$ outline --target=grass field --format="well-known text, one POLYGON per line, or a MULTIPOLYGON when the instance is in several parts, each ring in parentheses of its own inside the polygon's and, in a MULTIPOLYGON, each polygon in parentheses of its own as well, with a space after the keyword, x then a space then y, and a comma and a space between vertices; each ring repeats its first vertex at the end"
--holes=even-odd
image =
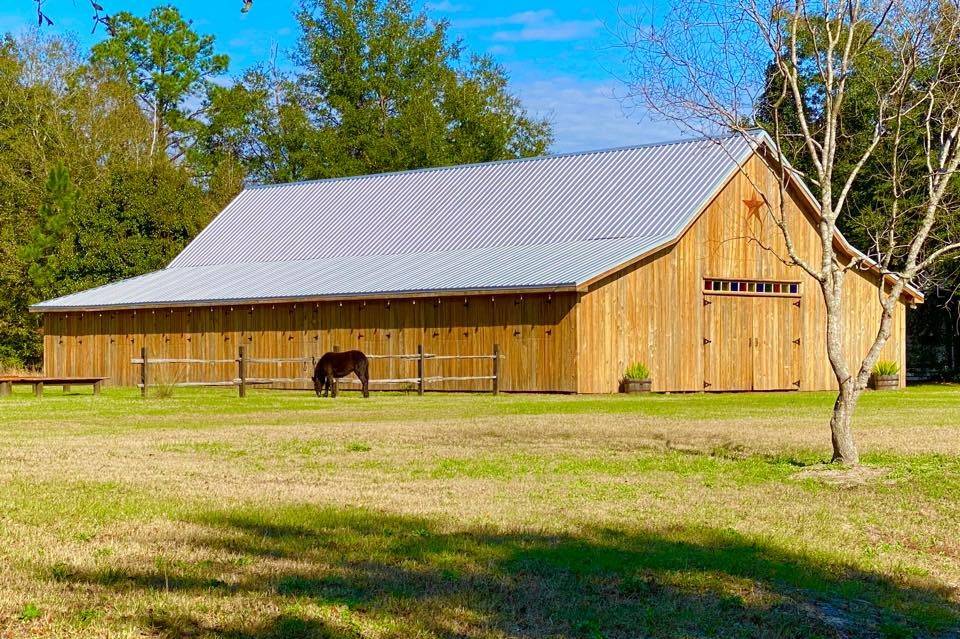
POLYGON ((864 396, 856 424, 865 467, 850 474, 821 466, 829 456, 829 394, 662 395, 641 397, 386 395, 319 400, 309 394, 254 391, 244 401, 225 390, 182 391, 169 399, 140 399, 135 390, 108 390, 100 399, 51 389, 38 401, 24 387, 0 403, 0 637, 446 637, 960 637, 960 386, 930 386, 864 396))

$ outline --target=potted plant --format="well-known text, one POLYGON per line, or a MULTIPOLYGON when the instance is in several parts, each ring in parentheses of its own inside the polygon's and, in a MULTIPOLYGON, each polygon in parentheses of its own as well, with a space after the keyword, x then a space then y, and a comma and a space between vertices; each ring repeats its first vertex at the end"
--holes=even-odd
POLYGON ((642 363, 636 362, 626 368, 623 378, 622 385, 625 393, 638 393, 649 392, 651 388, 650 370, 642 363))
POLYGON ((888 360, 880 360, 874 365, 870 381, 870 387, 876 390, 894 390, 899 388, 899 367, 896 362, 888 360))

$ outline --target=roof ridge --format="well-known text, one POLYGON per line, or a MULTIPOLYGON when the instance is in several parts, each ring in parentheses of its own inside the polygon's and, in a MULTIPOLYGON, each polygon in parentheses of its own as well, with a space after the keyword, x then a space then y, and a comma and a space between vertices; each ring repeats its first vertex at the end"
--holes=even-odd
POLYGON ((553 160, 573 157, 594 155, 694 143, 719 141, 741 136, 740 132, 729 132, 724 134, 715 136, 704 135, 691 138, 680 138, 666 141, 610 147, 597 149, 556 153, 535 156, 459 164, 419 168, 346 176, 323 178, 264 184, 255 184, 244 187, 244 191, 250 191, 322 183, 328 183, 414 174, 429 173, 471 168, 553 160))

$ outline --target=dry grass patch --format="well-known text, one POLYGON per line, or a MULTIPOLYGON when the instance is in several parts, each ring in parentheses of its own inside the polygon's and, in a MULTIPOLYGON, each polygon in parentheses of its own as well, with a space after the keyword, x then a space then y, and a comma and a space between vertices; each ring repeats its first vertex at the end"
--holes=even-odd
POLYGON ((585 397, 389 396, 321 401, 306 394, 254 391, 244 402, 223 391, 183 391, 166 400, 141 400, 131 391, 110 391, 99 399, 50 395, 39 402, 22 394, 0 404, 0 637, 479 637, 860 637, 950 636, 960 631, 960 562, 955 543, 960 511, 960 392, 948 386, 865 396, 858 429, 866 464, 853 475, 821 466, 829 452, 825 425, 831 398, 818 394, 713 396, 585 397))

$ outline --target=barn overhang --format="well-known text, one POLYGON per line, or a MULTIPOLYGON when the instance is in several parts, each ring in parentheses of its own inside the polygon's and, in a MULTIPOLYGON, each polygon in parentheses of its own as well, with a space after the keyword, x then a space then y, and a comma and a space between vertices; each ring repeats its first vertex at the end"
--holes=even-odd
POLYGON ((571 284, 558 286, 478 289, 456 289, 425 291, 397 291, 377 293, 283 297, 190 300, 185 301, 78 306, 30 306, 29 311, 34 314, 103 312, 133 310, 185 309, 235 306, 239 307, 284 304, 289 304, 379 300, 408 300, 465 298, 482 296, 529 295, 548 295, 579 292, 579 286, 571 284))

